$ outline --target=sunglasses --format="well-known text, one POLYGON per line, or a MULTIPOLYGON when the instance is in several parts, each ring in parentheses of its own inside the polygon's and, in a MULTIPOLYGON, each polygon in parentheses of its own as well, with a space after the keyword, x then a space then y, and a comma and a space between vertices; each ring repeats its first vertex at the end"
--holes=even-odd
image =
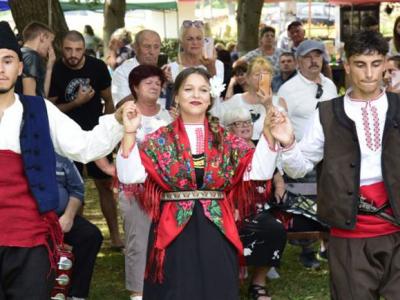
POLYGON ((186 28, 194 27, 198 28, 202 28, 204 27, 204 23, 202 21, 198 20, 193 21, 189 20, 184 20, 182 24, 183 27, 186 28))
POLYGON ((322 85, 318 83, 317 84, 317 88, 316 97, 315 95, 316 99, 320 99, 323 94, 324 90, 323 92, 322 85))

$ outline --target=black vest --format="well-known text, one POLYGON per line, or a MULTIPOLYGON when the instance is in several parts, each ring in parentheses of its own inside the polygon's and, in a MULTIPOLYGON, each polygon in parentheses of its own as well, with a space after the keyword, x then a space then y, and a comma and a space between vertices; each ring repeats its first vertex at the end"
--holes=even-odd
POLYGON ((56 177, 56 163, 55 154, 50 134, 49 122, 45 102, 42 97, 19 95, 21 103, 23 104, 23 115, 20 136, 20 142, 21 152, 26 176, 32 193, 38 204, 39 212, 42 213, 56 209, 58 207, 59 199, 56 177))
MULTIPOLYGON (((317 186, 318 200, 318 215, 321 220, 334 227, 349 230, 355 228, 360 181, 360 172, 361 154, 355 124, 346 114, 344 108, 344 98, 340 97, 329 101, 319 103, 319 114, 325 138, 324 149, 324 160, 317 166, 318 176, 317 186)), ((382 141, 382 154, 381 158, 383 179, 395 217, 400 223, 400 97, 392 93, 387 93, 388 107, 382 141)))

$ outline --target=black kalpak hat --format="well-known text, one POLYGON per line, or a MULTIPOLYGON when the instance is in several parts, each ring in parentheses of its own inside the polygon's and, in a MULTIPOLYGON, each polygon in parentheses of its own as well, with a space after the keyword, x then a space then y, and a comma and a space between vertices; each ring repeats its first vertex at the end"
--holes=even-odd
POLYGON ((10 27, 9 23, 5 21, 1 21, 0 24, 0 49, 5 48, 13 51, 16 52, 20 60, 21 62, 22 60, 22 55, 19 44, 18 43, 15 35, 10 27))

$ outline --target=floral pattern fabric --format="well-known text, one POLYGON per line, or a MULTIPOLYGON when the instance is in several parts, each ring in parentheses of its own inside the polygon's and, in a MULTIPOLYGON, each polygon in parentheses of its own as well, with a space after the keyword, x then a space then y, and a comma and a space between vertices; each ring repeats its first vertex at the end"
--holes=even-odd
POLYGON ((164 249, 178 236, 192 216, 195 200, 183 201, 174 201, 164 202, 160 207, 160 196, 162 192, 171 191, 187 191, 199 189, 204 190, 216 190, 225 192, 225 198, 221 200, 200 199, 205 216, 216 225, 219 229, 237 249, 242 254, 242 247, 233 216, 233 204, 230 195, 238 191, 243 192, 243 175, 251 161, 254 150, 250 148, 245 141, 229 133, 223 129, 219 128, 222 138, 222 144, 216 147, 213 135, 210 130, 206 119, 204 126, 204 134, 205 142, 204 157, 205 161, 203 183, 201 187, 197 186, 195 170, 188 137, 181 119, 177 119, 176 121, 147 136, 146 140, 140 145, 140 154, 142 162, 148 173, 148 177, 145 183, 145 195, 139 198, 144 208, 150 212, 157 225, 157 232, 154 247, 158 249, 164 249))

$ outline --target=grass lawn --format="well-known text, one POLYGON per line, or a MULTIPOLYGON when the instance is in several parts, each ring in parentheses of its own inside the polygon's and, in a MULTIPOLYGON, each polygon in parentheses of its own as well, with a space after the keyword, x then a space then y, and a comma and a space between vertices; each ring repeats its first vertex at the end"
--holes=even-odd
MULTIPOLYGON (((124 259, 122 253, 116 252, 111 250, 107 227, 104 219, 101 213, 96 192, 93 181, 87 179, 86 190, 86 197, 85 216, 99 227, 102 231, 105 238, 101 251, 97 259, 91 289, 90 300, 128 300, 129 296, 124 287, 124 259)), ((274 300, 329 300, 328 272, 326 262, 323 261, 321 270, 305 270, 298 261, 298 256, 300 248, 288 245, 285 250, 282 265, 278 271, 281 276, 280 279, 268 282, 268 287, 274 300)), ((242 287, 242 295, 241 299, 248 299, 245 295, 247 280, 242 287)))

